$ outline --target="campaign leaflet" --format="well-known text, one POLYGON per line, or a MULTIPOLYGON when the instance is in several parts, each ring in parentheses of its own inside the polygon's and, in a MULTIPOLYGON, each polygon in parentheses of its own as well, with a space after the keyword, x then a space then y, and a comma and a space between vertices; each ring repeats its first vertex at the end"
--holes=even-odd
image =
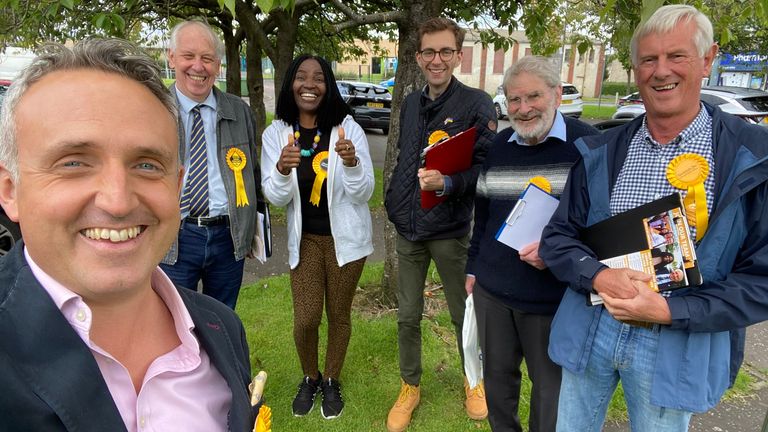
MULTIPOLYGON (((648 286, 655 291, 667 291, 692 285, 700 285, 702 281, 700 273, 696 267, 696 259, 695 250, 691 237, 687 219, 681 208, 673 208, 650 217, 643 218, 643 222, 648 248, 631 253, 601 260, 600 262, 611 268, 628 268, 646 273, 653 276, 648 286)), ((592 293, 589 299, 591 305, 601 304, 602 300, 599 295, 592 293)))

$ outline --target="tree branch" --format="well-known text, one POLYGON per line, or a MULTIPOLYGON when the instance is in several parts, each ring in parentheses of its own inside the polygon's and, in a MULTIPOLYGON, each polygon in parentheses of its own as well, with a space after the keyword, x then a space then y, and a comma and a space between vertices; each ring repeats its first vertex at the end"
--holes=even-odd
POLYGON ((395 11, 376 13, 365 15, 358 14, 340 0, 330 0, 334 7, 346 16, 348 20, 331 25, 331 28, 336 32, 340 32, 347 29, 369 24, 377 24, 394 22, 395 23, 400 22, 406 18, 405 12, 401 11, 395 11))

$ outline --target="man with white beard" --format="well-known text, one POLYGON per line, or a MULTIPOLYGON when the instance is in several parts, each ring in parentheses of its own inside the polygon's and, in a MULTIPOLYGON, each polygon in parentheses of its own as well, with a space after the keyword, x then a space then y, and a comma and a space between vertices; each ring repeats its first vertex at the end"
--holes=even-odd
POLYGON ((554 432, 561 375, 560 368, 549 359, 547 352, 550 324, 566 287, 553 276, 538 256, 538 241, 523 247, 519 252, 496 240, 495 236, 529 183, 533 183, 558 197, 564 189, 569 170, 579 155, 574 143, 577 138, 598 133, 596 129, 578 120, 565 117, 556 110, 560 104, 562 88, 557 67, 547 58, 527 55, 511 66, 505 73, 503 85, 508 103, 508 113, 512 127, 498 133, 488 152, 478 181, 475 202, 475 224, 468 257, 466 287, 468 294, 473 292, 481 346, 490 426, 495 431, 521 431, 518 409, 521 378, 520 365, 524 356, 533 386, 530 411, 529 430, 554 432))

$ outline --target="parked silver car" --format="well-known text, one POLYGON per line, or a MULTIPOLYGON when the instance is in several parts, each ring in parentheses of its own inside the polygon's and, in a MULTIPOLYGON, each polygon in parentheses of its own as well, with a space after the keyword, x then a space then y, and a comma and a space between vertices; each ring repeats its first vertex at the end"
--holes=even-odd
MULTIPOLYGON (((720 107, 723 111, 743 118, 752 123, 768 126, 768 92, 747 88, 724 86, 706 86, 701 89, 701 100, 711 105, 720 107)), ((622 105, 612 116, 613 119, 634 118, 645 113, 645 106, 641 104, 622 105)))

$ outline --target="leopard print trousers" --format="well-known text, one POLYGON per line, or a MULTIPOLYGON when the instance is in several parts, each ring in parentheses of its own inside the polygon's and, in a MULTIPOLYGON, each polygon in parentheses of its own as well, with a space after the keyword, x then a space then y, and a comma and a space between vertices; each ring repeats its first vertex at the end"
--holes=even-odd
POLYGON ((339 267, 336 258, 333 236, 327 236, 302 233, 299 264, 290 273, 294 315, 294 339, 301 366, 305 375, 317 379, 318 365, 318 331, 325 305, 328 324, 327 346, 323 378, 339 379, 351 333, 351 305, 366 258, 362 258, 339 267))

